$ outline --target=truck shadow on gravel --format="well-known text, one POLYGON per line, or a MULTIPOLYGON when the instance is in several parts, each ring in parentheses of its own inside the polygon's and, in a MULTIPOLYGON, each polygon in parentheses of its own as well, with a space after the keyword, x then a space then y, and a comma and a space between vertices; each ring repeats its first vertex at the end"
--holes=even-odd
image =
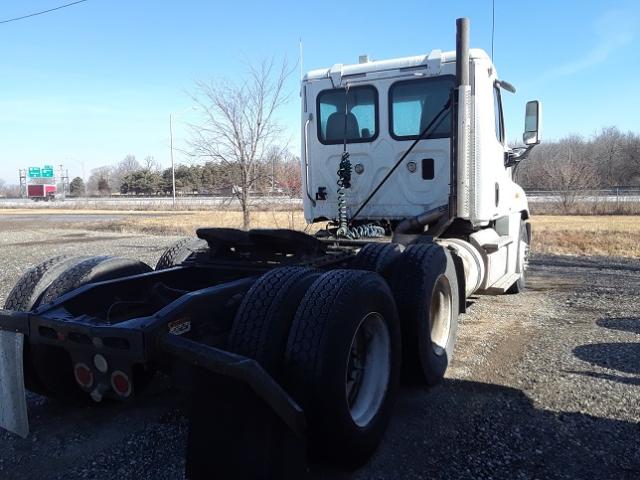
MULTIPOLYGON (((519 389, 471 381, 447 379, 439 386, 430 389, 403 387, 389 429, 383 443, 369 463, 352 474, 315 470, 310 479, 501 479, 610 478, 628 480, 640 478, 640 428, 637 424, 576 413, 541 410, 519 389)), ((121 405, 115 404, 77 409, 44 400, 33 405, 35 439, 20 440, 5 438, 3 463, 0 478, 40 479, 50 478, 69 480, 85 478, 108 479, 181 479, 184 466, 182 455, 186 436, 186 419, 174 408, 183 398, 161 393, 152 403, 121 405), (15 474, 5 478, 2 472, 15 474)))
POLYGON ((640 335, 640 317, 636 318, 628 317, 622 317, 620 318, 603 318, 596 321, 596 324, 601 327, 610 329, 615 330, 628 332, 638 334, 640 335))
POLYGON ((640 433, 638 424, 571 412, 557 412, 536 408, 533 403, 520 389, 463 380, 446 380, 444 384, 426 391, 422 389, 403 389, 387 436, 377 454, 365 468, 353 475, 354 479, 415 479, 419 478, 444 479, 614 478, 621 480, 640 478, 640 448, 638 440, 640 433))
POLYGON ((617 370, 629 374, 640 374, 640 343, 600 343, 583 345, 574 348, 573 352, 576 357, 581 360, 604 368, 617 370))
MULTIPOLYGON (((605 343, 589 344, 578 346, 573 349, 574 356, 580 360, 599 367, 617 371, 627 374, 627 376, 602 372, 570 370, 566 372, 575 374, 627 384, 640 386, 640 343, 629 342, 625 343, 611 342, 605 343)), ((603 318, 596 321, 597 325, 601 327, 640 335, 640 318, 622 317, 620 318, 603 318)))

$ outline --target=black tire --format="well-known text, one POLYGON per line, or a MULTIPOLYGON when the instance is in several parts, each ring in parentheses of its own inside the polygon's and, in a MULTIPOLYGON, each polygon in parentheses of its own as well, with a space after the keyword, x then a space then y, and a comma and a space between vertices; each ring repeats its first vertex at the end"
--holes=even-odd
POLYGON ((314 460, 325 460, 349 467, 357 467, 368 459, 379 444, 390 418, 399 383, 401 351, 400 332, 395 303, 391 292, 385 281, 377 273, 353 270, 332 270, 320 276, 305 294, 296 313, 290 332, 285 355, 285 369, 289 390, 305 411, 308 421, 309 456, 314 460), (382 334, 378 336, 372 334, 366 349, 381 345, 388 347, 383 355, 364 355, 365 362, 383 367, 360 368, 359 372, 364 374, 355 395, 354 408, 358 407, 359 394, 373 393, 374 401, 357 418, 353 416, 348 390, 351 378, 346 375, 352 373, 353 348, 359 345, 356 334, 371 321, 382 334), (382 382, 371 388, 372 382, 382 382))
POLYGON ((402 329, 403 353, 403 376, 410 381, 423 381, 430 385, 437 384, 443 377, 452 357, 456 336, 459 311, 459 292, 455 266, 450 253, 439 245, 433 244, 410 245, 398 261, 391 284, 399 311, 402 329))
POLYGON ((86 259, 66 269, 45 291, 41 297, 40 304, 52 302, 69 292, 87 284, 110 280, 123 277, 145 273, 152 271, 151 267, 141 261, 123 258, 106 256, 95 256, 86 259))
MULTIPOLYGON (((39 264, 25 272, 20 278, 9 294, 5 302, 4 309, 27 312, 39 307, 40 299, 44 292, 64 270, 86 259, 88 257, 71 257, 62 255, 52 258, 39 264)), ((25 341, 23 348, 23 366, 25 386, 27 390, 40 395, 48 395, 48 391, 40 381, 33 362, 33 352, 36 348, 25 341)))
POLYGON ((528 260, 530 243, 529 232, 526 221, 521 220, 520 227, 519 240, 517 252, 518 258, 518 269, 521 273, 519 278, 507 291, 508 294, 517 294, 525 291, 526 287, 526 268, 528 260), (521 248, 525 248, 525 252, 522 252, 521 248))
POLYGON ((395 243, 369 243, 362 248, 357 254, 351 265, 351 268, 363 270, 373 271, 378 273, 387 279, 391 277, 396 261, 401 255, 404 249, 402 245, 395 243))
POLYGON ((4 308, 9 310, 22 311, 30 311, 36 307, 42 294, 58 276, 61 272, 61 265, 64 269, 65 267, 77 263, 88 257, 81 257, 57 256, 39 264, 25 272, 20 278, 9 294, 5 302, 4 308))
POLYGON ((201 251, 207 248, 207 241, 197 238, 186 238, 176 242, 165 250, 159 259, 154 270, 162 270, 175 267, 180 265, 190 257, 194 252, 201 251))
POLYGON ((234 352, 255 359, 266 370, 277 379, 281 378, 285 347, 292 321, 302 298, 310 286, 320 274, 309 268, 299 267, 284 267, 272 270, 264 275, 252 286, 244 297, 236 315, 229 337, 229 349, 234 352))
MULTIPOLYGON (((17 293, 13 296, 13 290, 8 299, 12 306, 19 305, 23 311, 29 311, 50 302, 75 289, 87 284, 151 271, 150 266, 138 261, 105 256, 101 257, 78 257, 64 258, 57 262, 49 261, 36 267, 25 274, 14 288, 17 293)), ((64 349, 55 346, 39 344, 25 344, 24 355, 25 382, 27 389, 44 396, 66 400, 73 400, 87 396, 79 388, 74 379, 70 357, 64 349)))

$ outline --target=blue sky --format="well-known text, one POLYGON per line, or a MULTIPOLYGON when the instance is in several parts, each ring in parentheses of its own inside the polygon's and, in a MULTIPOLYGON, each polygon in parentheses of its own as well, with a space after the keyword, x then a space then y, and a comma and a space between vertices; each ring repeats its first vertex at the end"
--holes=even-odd
MULTIPOLYGON (((238 1, 234 2, 123 0, 90 0, 82 4, 18 22, 0 25, 0 179, 17 184, 17 168, 35 165, 65 163, 71 176, 88 175, 92 167, 119 162, 129 152, 141 160, 150 154, 167 167, 169 163, 168 114, 175 113, 174 137, 179 147, 189 135, 184 123, 193 119, 188 94, 197 79, 236 78, 244 73, 247 63, 272 56, 298 61, 298 38, 304 41, 304 70, 356 62, 359 54, 367 53, 374 60, 425 53, 436 47, 447 51, 455 47, 455 17, 468 16, 471 21, 471 46, 491 50, 491 0, 392 2, 366 2, 238 1)), ((616 125, 623 130, 640 131, 640 81, 640 1, 518 1, 496 0, 495 62, 501 77, 519 88, 516 96, 504 94, 508 139, 519 138, 523 127, 524 103, 533 98, 542 100, 544 108, 544 137, 552 140, 573 132, 587 136, 604 126, 616 125)), ((297 69, 286 86, 292 100, 280 113, 280 120, 288 129, 291 149, 299 149, 298 76, 297 69)), ((54 7, 70 0, 4 0, 0 6, 0 20, 54 7)))

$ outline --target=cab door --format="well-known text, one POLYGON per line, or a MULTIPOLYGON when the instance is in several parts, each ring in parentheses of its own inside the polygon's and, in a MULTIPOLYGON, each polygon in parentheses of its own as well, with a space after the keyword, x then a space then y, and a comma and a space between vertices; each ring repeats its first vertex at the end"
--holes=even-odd
POLYGON ((309 220, 320 218, 336 219, 339 206, 339 200, 344 201, 351 213, 357 208, 365 193, 362 177, 370 174, 373 168, 373 159, 380 132, 380 106, 378 90, 375 86, 365 83, 341 86, 334 88, 330 78, 310 82, 305 85, 306 99, 303 108, 303 167, 309 173, 304 175, 308 184, 308 195, 305 199, 305 217, 309 220), (345 145, 352 166, 350 187, 342 200, 338 196, 338 172, 345 145))

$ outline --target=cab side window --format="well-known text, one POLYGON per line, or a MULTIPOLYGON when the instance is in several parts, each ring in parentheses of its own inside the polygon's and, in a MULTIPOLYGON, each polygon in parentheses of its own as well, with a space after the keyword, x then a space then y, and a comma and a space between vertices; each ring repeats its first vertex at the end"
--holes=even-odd
POLYGON ((499 88, 494 87, 494 108, 495 126, 495 130, 497 139, 500 143, 504 144, 504 126, 500 93, 499 88))

